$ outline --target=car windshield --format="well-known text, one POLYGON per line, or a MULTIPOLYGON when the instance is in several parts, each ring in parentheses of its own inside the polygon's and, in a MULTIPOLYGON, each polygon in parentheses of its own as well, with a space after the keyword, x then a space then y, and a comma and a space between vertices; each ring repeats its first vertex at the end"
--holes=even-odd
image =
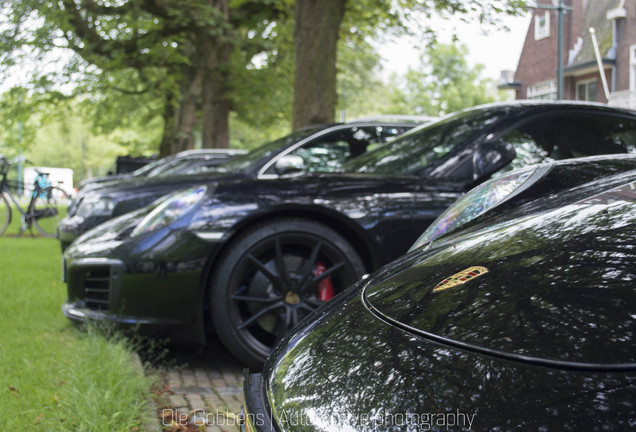
POLYGON ((342 165, 342 170, 348 172, 367 173, 389 175, 416 175, 442 158, 452 150, 464 144, 470 138, 498 120, 505 114, 503 110, 497 109, 487 110, 476 110, 454 113, 436 122, 418 127, 404 134, 399 138, 381 146, 376 149, 351 160, 342 165))
POLYGON ((130 174, 133 176, 144 176, 159 167, 165 164, 167 160, 169 160, 174 157, 167 157, 169 158, 164 158, 156 160, 145 165, 135 170, 130 174))
POLYGON ((263 145, 245 154, 232 159, 228 162, 222 165, 208 168, 208 171, 224 173, 229 172, 238 172, 246 170, 262 159, 269 159, 283 149, 311 135, 321 128, 307 128, 292 133, 276 140, 263 145))
POLYGON ((183 159, 179 160, 176 160, 170 163, 157 167, 148 173, 146 177, 158 177, 169 176, 181 173, 189 166, 193 163, 193 159, 183 159))
POLYGON ((167 157, 150 163, 134 171, 133 174, 134 176, 157 177, 172 174, 174 170, 179 168, 183 163, 189 163, 189 160, 180 160, 173 157, 167 157))

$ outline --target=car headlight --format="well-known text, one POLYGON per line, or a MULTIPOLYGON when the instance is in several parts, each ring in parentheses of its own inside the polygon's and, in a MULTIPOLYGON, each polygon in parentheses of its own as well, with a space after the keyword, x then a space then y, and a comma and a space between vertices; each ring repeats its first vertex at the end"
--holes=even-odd
POLYGON ((516 170, 506 175, 489 180, 476 187, 460 198, 450 207, 440 215, 418 239, 410 249, 410 251, 419 248, 500 205, 528 188, 547 173, 553 165, 538 165, 516 170))
POLYGON ((112 199, 98 196, 90 197, 90 196, 84 198, 79 204, 76 214, 77 215, 83 218, 94 216, 111 216, 115 207, 115 203, 112 199))
POLYGON ((207 186, 200 186, 192 188, 172 194, 155 207, 151 212, 144 217, 131 233, 132 237, 161 228, 180 218, 191 210, 201 201, 207 190, 207 186))

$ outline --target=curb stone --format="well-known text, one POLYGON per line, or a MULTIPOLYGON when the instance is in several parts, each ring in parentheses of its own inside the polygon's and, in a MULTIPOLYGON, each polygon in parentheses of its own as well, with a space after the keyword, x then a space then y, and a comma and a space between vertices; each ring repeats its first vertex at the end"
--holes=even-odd
MULTIPOLYGON (((162 430, 161 426, 153 419, 156 419, 156 407, 154 404, 150 404, 145 413, 142 426, 142 430, 146 432, 161 432, 162 430)), ((140 370, 140 373, 146 375, 146 372, 140 357, 138 353, 134 352, 132 354, 132 361, 136 369, 140 370)))

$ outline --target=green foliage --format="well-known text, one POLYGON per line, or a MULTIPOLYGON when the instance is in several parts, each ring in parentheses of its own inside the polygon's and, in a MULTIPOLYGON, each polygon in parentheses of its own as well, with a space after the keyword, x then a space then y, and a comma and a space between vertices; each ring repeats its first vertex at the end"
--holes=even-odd
POLYGON ((371 115, 386 114, 398 114, 440 116, 444 114, 481 104, 502 100, 503 96, 494 90, 492 81, 481 77, 483 65, 476 65, 473 69, 466 63, 467 48, 463 46, 438 44, 433 44, 421 55, 420 66, 414 69, 410 68, 405 74, 392 74, 387 83, 382 82, 372 71, 374 63, 372 58, 363 63, 354 63, 363 60, 362 56, 354 54, 348 67, 344 69, 345 76, 340 77, 341 86, 347 82, 346 72, 365 70, 351 76, 352 90, 344 86, 344 98, 341 93, 339 109, 345 113, 348 120, 371 115), (366 79, 355 79, 365 75, 366 79))
MULTIPOLYGON (((237 113, 249 113, 245 121, 256 126, 268 125, 289 115, 289 92, 281 82, 289 82, 288 71, 293 62, 281 61, 280 53, 294 50, 279 50, 275 44, 276 32, 270 32, 272 19, 285 18, 279 6, 285 2, 277 0, 230 0, 227 16, 222 7, 203 0, 186 0, 178 2, 149 2, 138 0, 115 2, 62 0, 54 2, 0 0, 0 73, 8 77, 20 71, 24 78, 15 84, 26 88, 32 100, 54 91, 67 98, 77 98, 85 108, 82 113, 85 122, 91 121, 95 134, 107 134, 119 128, 132 128, 161 120, 164 134, 173 134, 180 129, 182 104, 192 102, 183 96, 191 89, 201 105, 202 85, 191 86, 196 79, 210 80, 209 74, 200 72, 210 64, 205 46, 228 43, 239 51, 230 64, 220 64, 221 71, 231 77, 228 88, 233 89, 232 102, 237 113), (267 67, 250 68, 252 58, 257 54, 270 56, 267 67), (25 66, 50 62, 59 60, 59 66, 48 70, 25 66), (245 89, 255 90, 263 97, 251 99, 245 89), (262 110, 268 105, 276 108, 272 110, 262 110)), ((205 123, 201 118, 197 127, 202 128, 205 123)))
POLYGON ((337 61, 338 75, 338 87, 339 98, 337 108, 340 114, 345 113, 345 120, 350 120, 361 116, 377 114, 383 110, 383 103, 381 97, 383 85, 378 76, 380 65, 380 58, 368 41, 361 39, 352 38, 339 41, 339 53, 337 61))
POLYGON ((17 156, 19 149, 27 148, 34 135, 36 130, 31 114, 31 107, 24 103, 26 91, 20 88, 14 88, 6 93, 0 101, 0 132, 0 153, 8 157, 13 157, 17 156))
MULTIPOLYGON (((112 163, 111 157, 121 153, 144 154, 157 151, 166 125, 176 124, 188 90, 193 88, 197 97, 201 98, 202 90, 192 85, 205 63, 202 48, 206 39, 230 44, 233 50, 228 64, 221 65, 227 98, 231 101, 231 147, 251 147, 288 131, 292 115, 294 59, 293 18, 294 0, 227 0, 227 14, 203 0, 150 2, 142 0, 103 1, 93 0, 78 1, 0 0, 0 80, 7 91, 0 100, 0 151, 10 154, 21 148, 36 159, 41 155, 67 155, 77 174, 104 169, 84 160, 84 168, 76 161, 82 141, 96 148, 88 151, 112 163)), ((441 96, 423 96, 427 91, 443 92, 444 111, 452 110, 458 100, 482 100, 469 94, 454 95, 450 86, 435 88, 416 83, 423 79, 413 71, 402 87, 383 84, 375 77, 378 59, 367 40, 395 34, 413 34, 424 46, 435 41, 431 25, 433 16, 461 15, 487 23, 496 23, 502 14, 518 14, 525 2, 521 0, 395 0, 350 0, 341 27, 338 54, 339 106, 350 118, 378 112, 429 112, 441 96)), ((199 112, 195 124, 199 131, 206 121, 199 112)), ((466 89, 479 93, 479 84, 466 89)))
POLYGON ((519 15, 524 11, 525 0, 433 0, 424 2, 417 0, 400 0, 389 2, 382 0, 362 0, 347 3, 347 10, 342 26, 338 57, 339 101, 338 110, 345 113, 347 119, 376 114, 415 114, 438 115, 466 107, 489 102, 500 97, 490 93, 488 80, 482 80, 479 75, 484 66, 477 66, 470 71, 465 61, 466 48, 438 44, 432 21, 460 15, 464 20, 476 20, 483 24, 500 26, 502 14, 519 15), (422 67, 407 72, 405 76, 393 76, 387 84, 381 82, 376 73, 379 67, 377 55, 367 41, 369 37, 379 40, 396 35, 408 35, 423 48, 422 67))
POLYGON ((388 35, 412 35, 425 44, 436 41, 436 34, 431 25, 434 20, 447 18, 451 16, 460 16, 464 21, 476 20, 483 24, 500 25, 502 15, 521 15, 525 10, 527 0, 397 0, 389 2, 382 0, 359 0, 354 2, 347 2, 347 12, 343 24, 343 29, 362 38, 370 36, 381 38, 388 35))
MULTIPOLYGON (((232 109, 235 115, 231 117, 233 125, 250 125, 255 129, 253 133, 263 130, 263 138, 268 137, 280 130, 282 125, 288 132, 292 114, 294 61, 293 54, 293 22, 282 12, 277 21, 266 20, 255 25, 253 29, 245 30, 244 42, 234 53, 231 60, 232 71, 229 83, 230 95, 233 102, 232 109), (240 119, 237 124, 236 119, 240 119)), ((231 134, 232 147, 243 141, 240 137, 246 129, 237 135, 231 126, 231 134)), ((251 142, 243 148, 252 148, 251 142)))
MULTIPOLYGON (((36 0, 24 0, 17 2, 1 0, 0 9, 4 13, 0 19, 0 71, 4 77, 3 82, 15 86, 2 97, 3 113, 2 123, 19 122, 23 125, 21 146, 25 149, 35 145, 36 131, 52 121, 64 122, 63 116, 69 115, 69 100, 75 100, 70 115, 93 130, 90 135, 101 135, 106 139, 108 134, 123 129, 135 130, 137 135, 145 135, 147 124, 158 128, 157 119, 163 113, 164 93, 179 90, 174 80, 178 80, 179 68, 188 61, 173 45, 181 39, 176 34, 170 43, 155 34, 163 28, 160 22, 137 8, 134 2, 128 2, 115 19, 111 14, 116 7, 101 7, 96 2, 83 2, 88 7, 80 13, 74 2, 67 0, 56 2, 43 2, 36 0), (17 75, 22 76, 20 80, 12 79, 17 75), (50 63, 53 67, 41 67, 50 63)), ((9 127, 3 137, 3 145, 17 147, 15 128, 9 127)), ((148 143, 136 142, 132 151, 146 150, 148 143)), ((155 149, 160 134, 153 134, 155 149)))
POLYGON ((131 154, 139 156, 149 156, 156 152, 154 145, 159 137, 160 128, 125 127, 115 128, 106 134, 95 135, 92 128, 82 122, 80 118, 74 115, 70 115, 55 122, 48 123, 38 130, 31 146, 24 154, 33 165, 41 166, 65 167, 74 169, 74 184, 87 177, 105 175, 107 170, 113 167, 116 157, 131 154))
POLYGON ((290 133, 290 122, 286 119, 274 122, 263 128, 256 128, 251 124, 247 123, 240 117, 233 113, 230 117, 230 125, 232 132, 230 143, 230 148, 237 148, 250 150, 290 133))
POLYGON ((393 102, 400 112, 438 116, 477 105, 496 101, 497 96, 488 88, 493 84, 488 80, 482 79, 480 75, 484 65, 477 65, 471 69, 465 59, 468 52, 466 46, 451 44, 434 44, 420 59, 421 66, 414 70, 410 68, 403 81, 403 87, 395 90, 392 96, 393 102))
POLYGON ((10 158, 17 156, 19 148, 30 165, 40 166, 72 168, 74 172, 74 185, 86 177, 105 175, 113 166, 117 156, 131 154, 137 156, 148 156, 156 154, 156 143, 160 139, 161 129, 160 119, 145 112, 135 114, 134 109, 144 110, 143 106, 129 105, 120 108, 121 118, 107 116, 109 104, 114 103, 113 109, 118 108, 115 98, 105 96, 101 101, 60 99, 56 104, 39 103, 32 98, 23 97, 20 103, 14 103, 11 94, 19 89, 13 89, 4 99, 0 99, 0 105, 6 105, 13 108, 18 113, 0 117, 0 153, 10 158), (93 112, 102 120, 90 123, 85 117, 93 112), (29 111, 24 117, 18 117, 20 109, 29 111), (21 118, 25 118, 23 123, 15 122, 21 118))

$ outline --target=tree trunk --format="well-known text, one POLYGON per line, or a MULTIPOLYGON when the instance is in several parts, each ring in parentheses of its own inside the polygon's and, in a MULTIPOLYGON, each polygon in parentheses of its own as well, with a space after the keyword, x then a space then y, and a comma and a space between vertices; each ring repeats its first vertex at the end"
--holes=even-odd
POLYGON ((296 130, 307 125, 332 122, 334 118, 337 99, 336 84, 336 60, 337 44, 340 26, 344 15, 346 0, 296 0, 294 40, 295 52, 295 67, 293 117, 293 129, 296 130))
POLYGON ((195 143, 194 130, 197 120, 197 111, 202 89, 202 70, 198 67, 196 73, 181 101, 178 112, 178 121, 175 125, 176 135, 173 141, 172 154, 185 150, 194 148, 195 143))
POLYGON ((227 95, 227 73, 232 47, 228 33, 229 19, 228 0, 207 0, 208 5, 218 11, 221 22, 213 28, 206 25, 197 29, 195 42, 190 56, 191 66, 183 74, 188 82, 183 87, 177 108, 167 106, 164 118, 165 128, 160 151, 161 157, 194 147, 194 130, 197 124, 197 113, 200 112, 201 144, 202 148, 227 148, 229 144, 229 127, 230 101, 227 95))
POLYGON ((209 35, 209 29, 205 29, 205 33, 201 34, 200 41, 204 67, 203 79, 202 110, 202 148, 229 148, 229 127, 230 101, 227 94, 227 88, 229 63, 232 49, 228 32, 223 30, 223 24, 229 25, 229 13, 228 0, 210 0, 210 5, 219 11, 225 22, 221 24, 214 35, 209 35))
POLYGON ((194 148, 195 142, 194 131, 197 121, 197 111, 201 97, 203 68, 199 67, 193 74, 185 74, 191 76, 181 87, 183 90, 178 94, 172 94, 167 97, 164 109, 164 131, 160 148, 160 157, 164 157, 170 155, 175 154, 181 151, 194 148))
POLYGON ((172 145, 175 135, 174 126, 176 113, 174 100, 175 96, 170 93, 166 95, 163 110, 163 132, 159 150, 159 157, 163 158, 171 154, 172 145))
POLYGON ((231 49, 228 44, 208 42, 204 51, 206 67, 203 80, 202 109, 202 148, 228 148, 229 142, 229 125, 230 101, 227 96, 227 75, 226 68, 229 61, 231 49))

